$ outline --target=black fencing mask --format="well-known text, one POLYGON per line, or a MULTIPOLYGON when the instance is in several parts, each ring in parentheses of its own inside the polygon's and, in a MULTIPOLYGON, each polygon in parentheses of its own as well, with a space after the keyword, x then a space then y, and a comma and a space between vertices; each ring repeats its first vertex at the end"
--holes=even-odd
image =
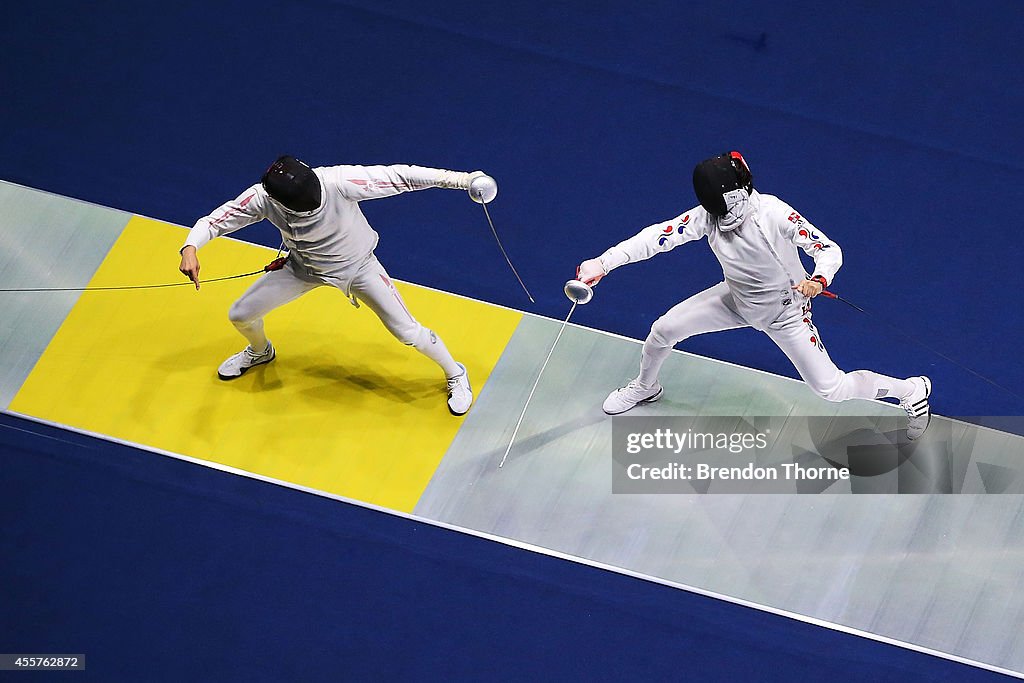
POLYGON ((321 187, 317 176, 307 164, 290 156, 285 155, 278 158, 267 170, 261 180, 263 186, 273 199, 292 211, 299 212, 308 212, 317 209, 321 202, 321 187))
POLYGON ((746 190, 747 194, 753 191, 752 175, 740 152, 733 151, 701 161, 695 168, 693 174, 693 183, 695 192, 700 204, 713 216, 723 219, 733 208, 728 206, 725 195, 736 190, 746 190))

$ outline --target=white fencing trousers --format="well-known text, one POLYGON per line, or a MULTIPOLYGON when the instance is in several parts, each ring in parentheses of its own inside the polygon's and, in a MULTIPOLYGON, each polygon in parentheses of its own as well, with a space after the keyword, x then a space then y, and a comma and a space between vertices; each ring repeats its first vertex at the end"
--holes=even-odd
MULTIPOLYGON (((462 372, 443 342, 435 333, 419 323, 408 309, 384 268, 375 257, 371 256, 354 277, 350 287, 352 296, 369 307, 396 339, 408 346, 412 346, 438 364, 449 378, 462 372)), ((255 351, 265 349, 268 343, 264 331, 263 317, 272 310, 318 287, 331 284, 321 280, 299 278, 293 269, 293 264, 289 261, 283 269, 263 274, 229 309, 229 318, 255 351)))
MULTIPOLYGON (((904 398, 914 390, 912 382, 886 376, 867 370, 843 372, 831 360, 811 319, 810 312, 803 316, 795 314, 782 322, 773 323, 765 332, 788 357, 804 381, 815 393, 829 401, 856 399, 904 398)), ((695 295, 675 306, 655 322, 643 347, 639 384, 647 389, 654 385, 662 365, 676 344, 694 335, 749 326, 733 309, 731 293, 726 283, 722 282, 695 295)))

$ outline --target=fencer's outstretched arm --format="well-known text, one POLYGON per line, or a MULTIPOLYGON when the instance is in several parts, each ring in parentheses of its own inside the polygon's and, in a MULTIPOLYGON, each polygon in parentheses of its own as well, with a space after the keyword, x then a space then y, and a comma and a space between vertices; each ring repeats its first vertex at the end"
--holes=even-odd
POLYGON ((704 237, 713 224, 706 211, 699 206, 670 220, 652 225, 645 228, 635 235, 608 249, 597 258, 585 261, 577 268, 577 278, 589 285, 596 284, 602 277, 616 268, 626 264, 648 259, 657 254, 669 251, 681 245, 704 237))
POLYGON ((468 190, 473 177, 483 174, 479 171, 471 173, 410 165, 390 165, 358 166, 343 165, 323 168, 324 175, 336 185, 345 197, 354 201, 361 201, 392 196, 400 193, 431 188, 457 189, 468 190))

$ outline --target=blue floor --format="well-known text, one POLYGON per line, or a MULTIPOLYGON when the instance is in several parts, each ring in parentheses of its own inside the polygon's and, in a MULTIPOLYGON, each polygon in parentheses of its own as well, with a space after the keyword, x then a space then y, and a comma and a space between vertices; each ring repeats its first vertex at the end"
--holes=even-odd
POLYGON ((87 673, 62 675, 97 681, 580 680, 823 681, 984 681, 1004 677, 949 661, 481 539, 14 418, 0 414, 0 587, 0 650, 7 652, 70 652, 86 654, 87 673))
MULTIPOLYGON (((642 228, 693 206, 689 175, 695 161, 733 147, 745 151, 760 190, 781 196, 844 247, 845 261, 833 288, 875 314, 876 321, 831 301, 815 305, 816 321, 833 358, 845 369, 869 368, 896 375, 928 373, 935 382, 934 407, 946 415, 1021 415, 1023 400, 900 338, 891 324, 1019 393, 1024 377, 1018 346, 1024 315, 1017 300, 1016 211, 1024 202, 1023 80, 1019 78, 1024 14, 1015 0, 911 2, 849 7, 792 2, 509 3, 330 0, 126 3, 11 3, 1 24, 0 178, 185 225, 250 185, 274 157, 287 151, 314 163, 411 163, 492 172, 502 187, 491 213, 538 304, 530 307, 501 258, 478 207, 456 192, 428 191, 364 206, 383 239, 377 253, 395 277, 560 318, 567 312, 561 286, 580 262, 642 228)), ((975 680, 990 675, 938 660, 328 501, 67 435, 23 436, 6 421, 0 473, 0 650, 84 650, 93 680, 273 680, 536 677, 738 680, 975 680)), ((612 274, 574 321, 639 339, 668 307, 721 278, 707 245, 696 244, 612 274)), ((786 358, 763 335, 739 331, 689 339, 686 350, 794 377, 786 358)), ((274 230, 265 224, 244 230, 242 238, 277 246, 274 230)), ((177 277, 177 254, 168 253, 166 270, 143 281, 177 277)))

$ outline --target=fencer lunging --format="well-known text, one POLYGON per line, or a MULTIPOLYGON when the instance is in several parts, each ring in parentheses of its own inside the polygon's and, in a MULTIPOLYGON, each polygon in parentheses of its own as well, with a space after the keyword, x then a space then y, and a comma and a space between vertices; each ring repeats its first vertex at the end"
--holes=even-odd
POLYGON ((200 265, 195 251, 215 237, 227 234, 266 218, 280 230, 288 255, 284 268, 264 274, 230 307, 229 318, 250 345, 221 364, 217 372, 222 381, 237 378, 251 368, 274 360, 277 351, 265 335, 263 318, 268 312, 322 285, 338 287, 354 304, 365 303, 399 341, 418 350, 439 365, 447 378, 448 408, 455 416, 468 412, 473 396, 465 365, 456 362, 438 334, 420 324, 409 311, 387 273, 373 253, 379 238, 360 210, 359 202, 434 187, 472 191, 474 183, 496 193, 494 181, 480 171, 469 173, 407 165, 312 167, 290 156, 282 156, 269 167, 260 181, 194 224, 182 249, 180 270, 198 286, 200 265))
POLYGON ((664 391, 658 380, 660 368, 676 344, 694 335, 749 326, 765 332, 788 357, 808 386, 818 395, 830 401, 895 398, 908 414, 908 439, 919 439, 929 423, 931 383, 927 376, 897 379, 866 370, 843 372, 831 360, 811 316, 811 300, 829 286, 842 263, 841 248, 780 198, 755 191, 750 170, 740 153, 732 152, 702 161, 694 170, 693 184, 700 205, 668 221, 650 226, 578 267, 577 277, 592 286, 617 267, 648 258, 704 236, 722 267, 725 280, 677 304, 654 323, 643 347, 639 376, 610 394, 602 406, 607 414, 621 414, 640 404, 658 400, 664 391), (803 249, 814 261, 813 275, 807 276, 797 249, 803 249))

